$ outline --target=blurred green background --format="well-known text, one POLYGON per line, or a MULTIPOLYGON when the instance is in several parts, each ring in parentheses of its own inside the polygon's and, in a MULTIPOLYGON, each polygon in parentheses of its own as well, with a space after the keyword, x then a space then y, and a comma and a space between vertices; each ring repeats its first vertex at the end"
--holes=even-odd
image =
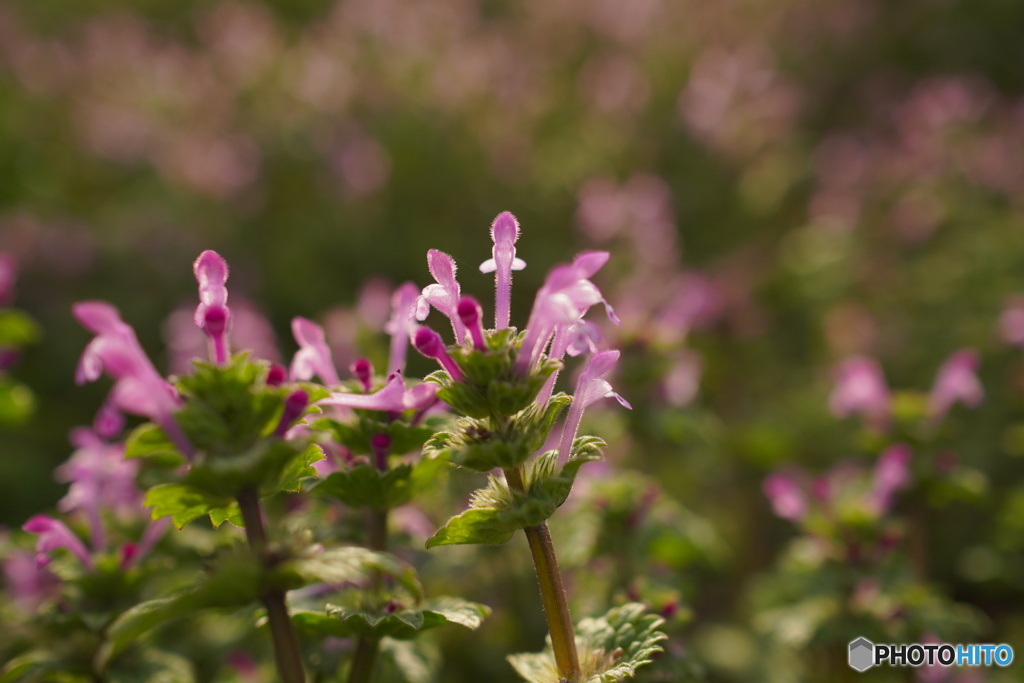
POLYGON ((793 528, 773 517, 760 483, 774 469, 797 462, 813 472, 875 452, 854 421, 839 421, 826 408, 836 362, 852 353, 878 357, 892 386, 926 392, 941 361, 959 347, 978 348, 986 400, 976 411, 961 410, 933 448, 954 452, 978 483, 971 495, 929 506, 935 533, 926 570, 944 595, 980 610, 986 642, 1024 639, 1024 440, 1021 353, 999 335, 999 318, 1007 299, 1024 287, 1024 4, 1010 0, 745 0, 717 3, 663 0, 554 0, 542 3, 381 0, 230 2, 147 0, 36 0, 0 4, 0 248, 18 259, 17 306, 37 318, 44 335, 9 373, 34 391, 38 408, 26 423, 2 427, 0 524, 15 527, 63 494, 50 471, 68 456, 68 429, 90 422, 106 387, 74 387, 74 364, 88 336, 69 316, 72 301, 97 298, 114 302, 155 358, 166 358, 168 314, 195 304, 191 262, 202 249, 216 249, 231 263, 231 300, 250 302, 272 322, 284 359, 295 350, 287 328, 295 314, 323 319, 341 360, 349 340, 380 349, 380 287, 360 291, 369 277, 428 284, 425 251, 435 247, 456 256, 464 290, 489 300, 492 282, 475 268, 489 253, 488 224, 500 210, 513 211, 523 227, 518 253, 530 266, 516 278, 512 321, 522 324, 545 271, 582 248, 609 248, 614 256, 598 282, 629 320, 609 341, 626 349, 618 388, 638 409, 609 419, 621 436, 618 460, 657 476, 667 493, 713 523, 729 551, 696 579, 701 588, 684 596, 696 609, 694 641, 714 672, 739 676, 719 650, 755 646, 729 623, 745 623, 751 582, 774 568, 793 528), (708 287, 707 315, 665 313, 678 293, 708 287), (686 358, 701 381, 695 396, 687 385, 686 358), (665 387, 662 377, 676 367, 683 386, 665 387))

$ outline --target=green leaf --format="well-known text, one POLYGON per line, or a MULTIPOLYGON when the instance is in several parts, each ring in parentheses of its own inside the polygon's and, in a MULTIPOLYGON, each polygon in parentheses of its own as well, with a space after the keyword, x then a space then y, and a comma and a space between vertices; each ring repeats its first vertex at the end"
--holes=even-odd
POLYGON ((144 602, 122 613, 107 629, 107 639, 97 658, 101 665, 105 666, 147 632, 168 621, 207 609, 237 608, 256 602, 270 587, 284 588, 273 584, 274 578, 247 550, 238 549, 218 558, 207 575, 201 579, 196 587, 173 596, 144 602))
POLYGON ((403 639, 415 637, 420 632, 448 624, 456 624, 472 629, 477 629, 491 610, 486 606, 450 597, 443 597, 425 603, 419 607, 387 612, 374 612, 342 606, 327 605, 327 617, 336 621, 337 626, 327 625, 320 616, 310 617, 308 613, 303 615, 303 628, 316 627, 318 634, 339 636, 356 635, 373 638, 389 637, 403 639))
POLYGON ((169 439, 160 427, 152 423, 144 423, 133 430, 126 441, 125 446, 125 459, 143 458, 160 466, 176 467, 188 462, 186 458, 169 439))
POLYGON ((29 315, 17 309, 6 308, 0 310, 0 347, 19 348, 28 345, 37 341, 41 335, 41 328, 29 315))
MULTIPOLYGON (((153 508, 151 519, 155 520, 169 515, 175 526, 180 529, 193 520, 204 515, 211 515, 211 522, 215 515, 220 517, 220 510, 227 510, 235 501, 229 496, 218 496, 186 484, 169 483, 153 486, 145 495, 144 506, 153 508)), ((228 518, 224 516, 221 521, 228 518)))
POLYGON ((295 560, 290 563, 290 569, 297 573, 304 581, 311 582, 317 581, 337 586, 349 583, 366 583, 374 571, 388 575, 409 592, 418 603, 423 597, 423 590, 415 571, 409 564, 388 553, 378 552, 359 547, 343 547, 324 551, 310 557, 295 560))
POLYGON ((487 508, 483 509, 470 509, 452 518, 426 542, 426 548, 430 548, 441 545, 472 544, 483 544, 500 545, 511 539, 519 526, 504 517, 501 510, 487 508))
MULTIPOLYGON (((659 643, 668 637, 657 629, 665 622, 661 617, 646 613, 646 607, 639 603, 629 603, 610 610, 604 617, 583 619, 576 627, 576 641, 584 682, 589 683, 619 683, 634 677, 638 668, 650 662, 652 655, 663 650, 659 643)), ((512 655, 507 658, 522 678, 530 683, 560 683, 549 638, 548 646, 544 652, 512 655)))
POLYGON ((0 672, 0 683, 13 683, 24 680, 35 681, 42 680, 41 675, 57 671, 61 668, 61 663, 55 659, 53 653, 43 650, 34 650, 23 654, 9 661, 0 672))
POLYGON ((420 606, 424 614, 424 628, 431 628, 447 623, 456 624, 475 631, 482 623, 484 618, 490 615, 491 610, 488 606, 454 597, 445 596, 432 599, 425 602, 420 606))
POLYGON ((112 683, 194 683, 195 677, 192 666, 187 659, 179 655, 155 649, 147 649, 140 652, 134 657, 125 658, 129 661, 119 661, 117 666, 106 672, 103 680, 112 683))
POLYGON ((351 507, 384 510, 407 503, 412 498, 411 483, 412 465, 403 465, 384 472, 372 465, 361 465, 349 470, 332 473, 318 484, 314 490, 319 493, 333 497, 351 507))
MULTIPOLYGON (((580 467, 584 464, 599 458, 590 448, 596 446, 597 439, 579 450, 580 458, 569 460, 561 470, 557 471, 557 451, 549 451, 528 464, 524 475, 525 493, 512 493, 504 482, 494 477, 489 477, 488 486, 473 493, 469 510, 453 517, 426 542, 427 548, 443 545, 468 544, 502 544, 511 539, 517 529, 538 525, 546 521, 567 498, 580 467)), ((581 437, 588 440, 594 437, 581 437)))

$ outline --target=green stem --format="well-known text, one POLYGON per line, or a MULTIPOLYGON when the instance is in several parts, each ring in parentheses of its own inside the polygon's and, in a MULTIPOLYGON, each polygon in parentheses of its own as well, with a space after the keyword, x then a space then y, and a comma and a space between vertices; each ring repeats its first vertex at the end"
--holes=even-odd
MULTIPOLYGON (((357 640, 356 648, 353 657, 352 665, 349 672, 348 683, 369 683, 372 679, 379 651, 380 639, 361 636, 357 640)), ((387 552, 388 543, 387 526, 388 510, 377 510, 369 510, 368 535, 369 549, 382 552, 387 552)), ((383 583, 383 575, 379 572, 374 572, 373 579, 373 584, 376 590, 381 590, 383 583)))
MULTIPOLYGON (((575 641, 575 632, 568 605, 566 593, 559 568, 552 539, 546 523, 535 526, 524 528, 531 552, 539 584, 542 601, 551 639, 556 666, 562 680, 569 683, 576 683, 582 678, 575 641)), ((515 491, 521 492, 525 490, 521 469, 517 468, 504 470, 509 486, 515 491)))
MULTIPOLYGON (((266 610, 279 674, 283 683, 305 683, 305 675, 298 636, 288 612, 283 591, 273 589, 262 595, 260 599, 266 610)), ((245 526, 246 536, 250 546, 260 561, 269 566, 272 562, 268 555, 268 540, 258 494, 253 490, 245 490, 238 495, 238 502, 245 526)))
POLYGON ((348 683, 369 683, 373 674, 379 649, 380 640, 375 638, 359 637, 348 678, 348 683))

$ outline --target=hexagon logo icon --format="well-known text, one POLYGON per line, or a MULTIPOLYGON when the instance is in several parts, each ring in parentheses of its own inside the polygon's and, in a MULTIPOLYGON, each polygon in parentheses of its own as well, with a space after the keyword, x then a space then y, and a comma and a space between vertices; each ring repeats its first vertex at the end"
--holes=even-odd
POLYGON ((859 672, 863 672, 874 665, 873 658, 874 644, 863 637, 861 637, 849 643, 849 649, 848 660, 849 666, 859 672))

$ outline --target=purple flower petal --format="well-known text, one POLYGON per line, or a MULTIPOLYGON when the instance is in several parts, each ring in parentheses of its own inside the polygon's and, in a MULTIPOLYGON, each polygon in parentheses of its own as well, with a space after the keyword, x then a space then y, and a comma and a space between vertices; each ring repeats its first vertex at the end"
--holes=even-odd
POLYGON ((62 548, 67 550, 77 557, 83 565, 91 569, 95 566, 85 546, 80 539, 76 536, 61 522, 50 517, 42 515, 36 515, 28 520, 22 527, 23 531, 39 535, 36 546, 36 560, 38 569, 44 567, 51 561, 49 553, 62 548))

